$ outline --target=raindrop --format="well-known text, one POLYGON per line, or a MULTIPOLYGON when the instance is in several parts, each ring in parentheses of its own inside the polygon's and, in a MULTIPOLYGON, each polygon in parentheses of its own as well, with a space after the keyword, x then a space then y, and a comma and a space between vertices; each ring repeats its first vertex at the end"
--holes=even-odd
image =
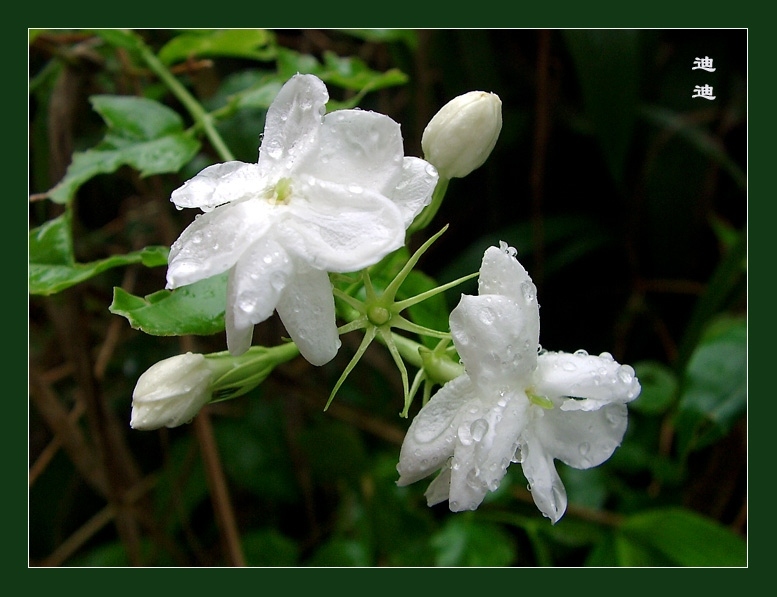
POLYGON ((587 351, 583 349, 579 349, 574 352, 575 355, 580 356, 588 356, 589 353, 587 351))
POLYGON ((427 165, 425 169, 427 174, 430 176, 437 176, 437 170, 433 165, 429 164, 430 165, 427 165))
POLYGON ((629 384, 633 382, 634 376, 634 371, 632 367, 628 365, 621 365, 618 369, 617 374, 619 378, 624 384, 629 384))
POLYGON ((470 432, 475 442, 480 442, 489 430, 489 424, 486 420, 481 418, 474 421, 470 427, 470 432))
POLYGON ((350 185, 348 188, 349 192, 353 193, 354 194, 360 194, 363 192, 363 188, 357 185, 350 185))
POLYGON ((591 445, 587 442, 582 442, 579 446, 579 451, 582 456, 586 456, 590 451, 591 445))
POLYGON ((573 362, 567 361, 565 361, 562 366, 565 371, 574 371, 578 368, 576 366, 573 362))
POLYGON ((536 288, 534 284, 529 281, 524 281, 521 285, 521 291, 524 299, 527 304, 529 304, 536 300, 536 288))
POLYGON ((487 307, 480 310, 479 317, 482 323, 486 325, 492 325, 496 319, 496 315, 493 310, 487 307))

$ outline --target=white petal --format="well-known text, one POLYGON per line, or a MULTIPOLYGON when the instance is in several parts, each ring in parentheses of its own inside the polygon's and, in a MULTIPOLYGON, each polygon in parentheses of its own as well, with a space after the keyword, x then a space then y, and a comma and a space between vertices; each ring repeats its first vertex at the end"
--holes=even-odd
POLYGON ((269 108, 265 120, 265 126, 259 156, 259 165, 262 170, 281 171, 286 168, 292 169, 294 162, 316 147, 326 103, 329 97, 326 87, 322 81, 313 75, 301 75, 297 74, 285 83, 269 108))
POLYGON ((387 116, 370 111, 358 110, 339 110, 328 114, 324 117, 315 149, 306 155, 302 163, 294 166, 298 172, 310 175, 318 179, 348 186, 352 185, 382 193, 395 186, 401 174, 404 152, 400 126, 387 116))
POLYGON ((171 247, 167 276, 167 288, 171 289, 190 284, 226 271, 234 265, 248 246, 265 233, 272 223, 274 216, 271 205, 264 201, 249 201, 225 205, 205 214, 198 216, 183 232, 171 247))
POLYGON ((529 483, 533 499, 540 511, 554 523, 558 521, 565 512, 567 505, 567 498, 564 486, 556 470, 552 455, 547 452, 538 438, 540 431, 535 432, 530 426, 524 436, 521 448, 523 472, 529 483))
POLYGON ((532 315, 508 297, 496 295, 486 295, 478 296, 462 295, 459 305, 450 314, 450 326, 454 343, 468 373, 478 387, 494 391, 510 387, 524 379, 528 380, 537 360, 537 332, 527 320, 527 313, 531 320, 532 315))
POLYGON ((558 459, 575 468, 584 469, 599 465, 608 459, 621 442, 627 427, 627 407, 623 404, 612 404, 595 411, 564 411, 557 408, 543 411, 544 416, 536 422, 534 430, 545 451, 554 458, 558 459))
POLYGON ((427 505, 430 507, 449 499, 451 472, 450 462, 441 469, 439 474, 430 484, 424 494, 427 499, 427 505))
POLYGON ((210 211, 220 205, 241 199, 254 197, 260 193, 264 184, 263 179, 256 164, 247 164, 236 160, 209 166, 171 193, 171 201, 179 208, 199 208, 205 211, 210 211))
POLYGON ((515 250, 510 248, 503 244, 502 248, 490 247, 485 251, 479 274, 479 295, 492 294, 503 295, 512 299, 520 308, 522 312, 521 318, 525 329, 525 336, 533 341, 536 336, 535 351, 538 347, 539 339, 539 307, 537 297, 537 290, 526 270, 515 257, 515 250))
POLYGON ((399 208, 402 214, 406 229, 415 218, 431 201, 433 193, 439 177, 435 168, 426 161, 413 157, 404 157, 400 178, 393 189, 389 189, 386 193, 399 208))
POLYGON ((288 206, 291 217, 283 220, 281 233, 287 238, 286 247, 294 251, 314 268, 334 272, 353 272, 374 264, 392 251, 404 245, 405 227, 400 211, 389 199, 366 189, 352 188, 325 182, 309 180, 302 188, 294 189, 295 195, 288 206))
POLYGON ((312 364, 319 366, 329 362, 336 354, 341 344, 336 324, 334 300, 331 283, 326 272, 310 268, 296 261, 294 274, 283 291, 276 308, 288 333, 299 349, 302 356, 312 364))
POLYGON ((526 425, 526 413, 528 405, 525 395, 507 392, 490 397, 486 400, 469 402, 457 420, 457 439, 451 464, 452 471, 450 486, 449 506, 452 511, 473 510, 480 505, 488 491, 496 490, 515 456, 520 437, 526 425))
POLYGON ((414 418, 404 439, 397 468, 400 475, 397 484, 401 486, 415 482, 429 475, 441 467, 444 462, 453 455, 454 445, 458 424, 459 413, 471 400, 476 400, 471 382, 465 374, 447 383, 436 393, 414 418))
POLYGON ((236 356, 242 354, 250 347, 254 325, 270 317, 274 311, 284 288, 294 272, 290 257, 275 240, 263 238, 254 243, 246 250, 230 273, 227 289, 227 305, 226 320, 227 342, 230 353, 236 356))
POLYGON ((600 356, 590 355, 581 351, 577 353, 550 352, 540 355, 537 369, 534 376, 534 389, 540 394, 550 398, 569 397, 561 406, 561 410, 595 410, 612 403, 626 403, 637 397, 641 388, 632 368, 628 365, 622 365, 615 361, 609 353, 604 353, 600 356))

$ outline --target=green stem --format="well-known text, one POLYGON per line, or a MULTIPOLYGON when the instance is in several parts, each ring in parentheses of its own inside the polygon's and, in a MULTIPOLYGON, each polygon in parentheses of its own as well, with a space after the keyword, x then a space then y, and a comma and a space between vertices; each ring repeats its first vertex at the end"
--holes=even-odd
POLYGON ((146 45, 141 43, 139 47, 142 57, 151 70, 156 74, 188 111, 194 120, 203 130, 206 136, 223 161, 231 161, 235 159, 214 126, 212 117, 178 80, 146 45))

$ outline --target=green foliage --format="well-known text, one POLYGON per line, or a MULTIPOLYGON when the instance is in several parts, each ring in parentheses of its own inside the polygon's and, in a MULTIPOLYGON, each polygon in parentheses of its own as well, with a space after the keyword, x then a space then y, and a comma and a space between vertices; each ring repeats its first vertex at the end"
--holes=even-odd
POLYGON ((113 173, 121 166, 128 165, 139 171, 141 177, 177 171, 193 157, 199 148, 199 143, 183 130, 183 119, 179 114, 153 100, 145 98, 118 96, 91 96, 92 106, 105 120, 108 130, 102 142, 92 149, 75 154, 64 178, 48 194, 55 203, 66 203, 70 201, 79 187, 96 175, 113 173))
POLYGON ((226 286, 228 274, 224 273, 174 290, 160 290, 142 298, 131 294, 118 287, 114 288, 113 301, 109 308, 112 313, 126 317, 133 328, 155 336, 208 335, 224 330, 224 318, 226 299, 226 286))
POLYGON ((71 217, 69 211, 64 214, 30 231, 28 247, 29 253, 29 293, 36 295, 48 295, 55 294, 95 276, 109 269, 130 264, 140 263, 149 268, 167 264, 168 247, 150 246, 135 252, 119 255, 88 263, 77 263, 74 256, 71 229, 71 217))
MULTIPOLYGON (((246 565, 269 567, 747 567, 747 403, 746 34, 712 30, 434 30, 382 29, 302 30, 66 30, 30 29, 30 193, 28 256, 30 307, 30 562, 58 566, 223 566, 232 564, 226 545, 230 515, 246 565), (595 469, 579 470, 555 462, 570 499, 567 514, 553 526, 538 513, 519 466, 515 465, 477 511, 451 514, 445 504, 427 507, 424 480, 407 487, 396 486, 399 445, 410 421, 396 415, 403 408, 401 379, 385 346, 373 342, 326 412, 327 397, 360 344, 356 331, 345 334, 337 359, 320 368, 298 360, 284 363, 243 396, 209 405, 206 421, 150 433, 128 428, 132 386, 152 363, 181 351, 222 352, 227 272, 172 291, 163 289, 169 245, 191 220, 168 201, 171 192, 204 167, 228 158, 255 162, 267 109, 286 80, 298 72, 318 75, 330 90, 329 110, 357 107, 385 112, 401 124, 407 154, 421 156, 419 143, 425 124, 443 103, 473 88, 496 92, 503 101, 503 130, 490 160, 466 178, 453 180, 429 226, 409 233, 406 245, 369 269, 374 289, 381 293, 433 231, 449 226, 403 281, 395 300, 402 301, 477 271, 485 249, 503 240, 512 246, 537 283, 542 316, 541 343, 553 350, 609 351, 634 367, 643 391, 629 406, 628 430, 612 458, 595 469), (715 102, 691 99, 693 58, 700 53, 714 57, 718 70, 702 76, 719 94, 715 102), (101 273, 124 273, 121 289, 105 290, 101 273), (121 504, 105 487, 107 477, 119 484, 121 504), (54 296, 76 285, 82 292, 54 296)), ((478 292, 473 278, 404 310, 411 323, 443 332, 461 294, 478 292)), ((254 345, 278 345, 285 332, 276 317, 256 327, 254 345)), ((366 294, 359 274, 331 277, 337 290, 360 299, 366 294)), ((440 340, 400 330, 402 335, 432 349, 440 340)), ((347 322, 354 308, 338 299, 338 314, 347 322)), ((241 377, 239 366, 221 380, 241 377)), ((411 380, 418 363, 407 362, 411 380)))

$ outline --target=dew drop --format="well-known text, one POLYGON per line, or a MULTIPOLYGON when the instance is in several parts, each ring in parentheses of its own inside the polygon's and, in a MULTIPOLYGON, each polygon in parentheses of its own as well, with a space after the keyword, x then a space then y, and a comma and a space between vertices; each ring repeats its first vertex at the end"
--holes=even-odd
POLYGON ((582 442, 579 446, 579 451, 582 456, 586 456, 590 451, 590 444, 587 442, 582 442))
POLYGON ((474 421, 470 427, 470 432, 474 441, 480 442, 489 430, 489 424, 486 420, 481 418, 474 421))
POLYGON ((428 164, 425 169, 426 173, 430 176, 437 176, 438 174, 437 170, 433 165, 429 164, 428 164))
POLYGON ((496 315, 493 309, 486 307, 481 310, 479 314, 479 318, 483 324, 488 325, 493 324, 496 319, 496 315))
POLYGON ((618 378, 625 384, 631 384, 634 378, 634 371, 632 367, 628 365, 621 365, 617 371, 618 378))
POLYGON ((536 300, 536 287, 532 282, 528 281, 524 281, 521 285, 521 292, 526 303, 529 304, 536 300))
POLYGON ((349 192, 353 193, 354 194, 360 194, 363 192, 363 188, 357 185, 350 185, 348 188, 349 192))
POLYGON ((562 368, 566 371, 575 371, 577 368, 575 364, 573 362, 569 361, 565 361, 562 366, 562 368))
POLYGON ((575 355, 580 356, 588 356, 589 353, 587 351, 583 349, 579 349, 574 352, 575 355))

